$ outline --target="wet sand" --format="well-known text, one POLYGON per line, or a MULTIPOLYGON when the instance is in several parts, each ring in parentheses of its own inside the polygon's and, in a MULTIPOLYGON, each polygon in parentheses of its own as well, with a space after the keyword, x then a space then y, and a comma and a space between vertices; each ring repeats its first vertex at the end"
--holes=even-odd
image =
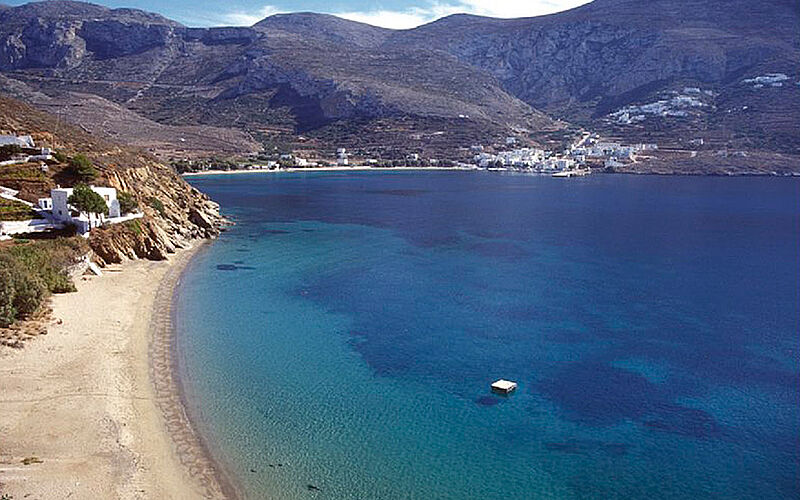
POLYGON ((23 349, 0 348, 0 493, 19 499, 88 498, 152 499, 229 498, 237 494, 211 459, 187 418, 173 364, 172 295, 186 264, 199 246, 173 255, 169 262, 134 261, 107 269, 103 275, 77 279, 78 292, 53 297, 53 322, 47 335, 28 342, 23 349))

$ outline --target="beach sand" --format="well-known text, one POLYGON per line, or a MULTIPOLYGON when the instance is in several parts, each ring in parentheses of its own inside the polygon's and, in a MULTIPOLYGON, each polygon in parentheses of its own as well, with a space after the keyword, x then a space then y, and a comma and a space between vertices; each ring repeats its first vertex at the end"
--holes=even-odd
POLYGON ((173 376, 171 344, 171 309, 173 290, 195 249, 181 251, 168 262, 134 261, 105 270, 104 275, 76 279, 78 292, 53 297, 53 322, 47 335, 28 342, 23 349, 0 349, 0 492, 16 499, 76 498, 81 499, 160 499, 219 498, 235 496, 189 426, 173 376))

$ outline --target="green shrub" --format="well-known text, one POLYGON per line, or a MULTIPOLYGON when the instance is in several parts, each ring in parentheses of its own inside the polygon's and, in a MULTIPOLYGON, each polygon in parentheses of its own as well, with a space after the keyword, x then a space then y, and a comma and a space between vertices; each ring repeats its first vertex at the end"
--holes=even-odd
POLYGON ((118 199, 120 206, 120 211, 124 214, 133 212, 134 210, 138 208, 138 203, 134 197, 128 192, 122 191, 118 193, 118 199))
POLYGON ((26 318, 36 312, 49 291, 43 280, 35 274, 21 270, 15 278, 15 296, 13 302, 18 317, 26 318))
POLYGON ((66 272, 66 268, 77 261, 87 250, 85 241, 81 238, 64 238, 64 239, 27 242, 18 242, 14 245, 2 248, 0 252, 0 327, 7 327, 16 320, 25 318, 34 313, 51 293, 63 293, 75 291, 75 287, 66 272))
POLYGON ((67 163, 69 162, 69 158, 66 154, 61 151, 56 151, 52 154, 57 162, 62 163, 67 163))
POLYGON ((15 144, 10 144, 6 145, 0 146, 0 160, 7 160, 12 158, 12 157, 21 153, 23 149, 19 145, 15 144))
POLYGON ((83 184, 78 184, 73 190, 73 194, 68 198, 68 202, 81 212, 84 213, 101 214, 108 215, 108 207, 103 198, 89 187, 83 184))
POLYGON ((139 220, 131 220, 124 223, 126 227, 130 229, 133 233, 137 235, 141 235, 143 233, 143 229, 142 228, 139 220))
POLYGON ((8 327, 14 322, 17 316, 17 312, 14 306, 15 290, 11 270, 6 268, 0 261, 0 327, 8 327))
POLYGON ((148 200, 148 204, 159 213, 162 217, 166 215, 165 207, 162 202, 158 198, 152 197, 148 200))
POLYGON ((26 318, 36 311, 46 295, 47 289, 42 280, 34 273, 29 271, 22 263, 4 255, 0 260, 0 278, 4 282, 0 292, 0 326, 7 327, 16 319, 26 318))

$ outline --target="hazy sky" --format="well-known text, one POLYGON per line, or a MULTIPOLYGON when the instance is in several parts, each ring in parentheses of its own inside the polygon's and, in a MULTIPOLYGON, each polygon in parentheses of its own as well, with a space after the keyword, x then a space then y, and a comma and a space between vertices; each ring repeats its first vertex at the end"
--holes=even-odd
MULTIPOLYGON (((200 0, 93 0, 93 2, 111 7, 131 7, 160 13, 167 17, 191 26, 250 25, 269 15, 277 13, 307 11, 330 13, 346 18, 391 28, 411 28, 454 13, 467 13, 497 17, 520 17, 540 15, 568 9, 588 2, 588 0, 384 0, 377 2, 365 0, 236 0, 222 1, 200 0)), ((2 4, 19 5, 28 2, 17 0, 0 0, 2 4)))

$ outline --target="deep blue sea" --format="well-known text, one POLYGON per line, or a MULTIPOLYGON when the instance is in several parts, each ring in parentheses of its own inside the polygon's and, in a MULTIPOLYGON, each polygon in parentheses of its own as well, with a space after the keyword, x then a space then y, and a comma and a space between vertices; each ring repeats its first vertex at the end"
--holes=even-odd
POLYGON ((191 262, 176 296, 179 365, 192 412, 215 454, 252 499, 521 499, 554 498, 685 499, 709 498, 800 499, 800 179, 600 176, 577 179, 467 172, 314 173, 197 177, 189 182, 215 199, 237 224, 191 262), (488 385, 499 377, 517 381, 520 389, 508 398, 491 394, 488 385))

